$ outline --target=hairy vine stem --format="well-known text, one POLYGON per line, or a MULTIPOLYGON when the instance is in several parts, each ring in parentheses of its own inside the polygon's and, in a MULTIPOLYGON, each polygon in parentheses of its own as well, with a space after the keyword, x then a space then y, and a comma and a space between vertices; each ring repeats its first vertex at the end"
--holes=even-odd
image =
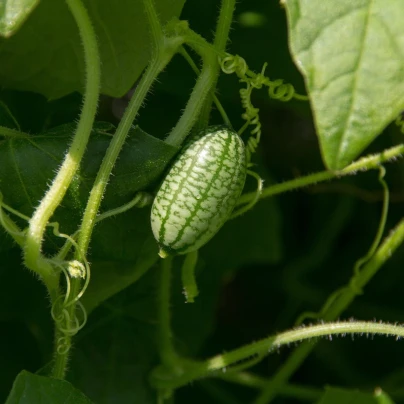
POLYGON ((326 323, 301 327, 272 336, 211 358, 199 364, 194 364, 193 368, 177 377, 168 375, 164 378, 153 378, 152 382, 154 386, 160 389, 172 389, 180 387, 187 384, 192 381, 210 375, 215 375, 215 372, 226 370, 226 372, 231 372, 231 366, 259 354, 276 352, 280 347, 294 343, 321 337, 332 339, 332 336, 345 336, 348 334, 369 335, 382 335, 395 337, 396 341, 404 336, 404 327, 399 325, 373 322, 349 321, 343 321, 332 323, 326 323))
POLYGON ((160 354, 161 360, 164 365, 171 369, 175 368, 178 362, 178 358, 173 345, 172 333, 170 323, 171 319, 170 310, 171 282, 172 262, 172 258, 168 256, 168 258, 160 260, 161 264, 160 269, 159 301, 158 305, 159 309, 159 332, 160 354))
MULTIPOLYGON (((362 289, 374 276, 381 267, 404 241, 404 220, 403 218, 384 240, 372 257, 361 269, 359 273, 352 275, 355 278, 354 287, 346 287, 344 293, 339 294, 338 298, 329 305, 327 301, 324 307, 325 311, 322 313, 324 321, 329 321, 336 318, 350 305, 357 295, 358 291, 362 289)), ((265 404, 270 402, 276 395, 279 390, 287 381, 314 348, 315 344, 304 343, 293 351, 287 360, 273 378, 267 384, 257 399, 253 404, 265 404)))
POLYGON ((206 52, 201 48, 196 47, 202 55, 203 63, 202 69, 183 113, 176 125, 172 130, 166 140, 166 143, 175 146, 180 146, 194 125, 201 110, 206 98, 210 91, 215 80, 215 70, 213 67, 217 58, 209 52, 206 52))
MULTIPOLYGON (((127 135, 147 93, 148 93, 154 81, 167 64, 178 49, 182 44, 182 38, 178 37, 170 38, 164 37, 152 0, 144 0, 145 10, 151 27, 153 46, 153 53, 151 62, 142 77, 108 147, 90 193, 83 217, 78 239, 78 248, 75 252, 75 259, 80 259, 80 255, 86 255, 94 226, 96 222, 96 216, 111 173, 116 161, 123 146, 127 135)), ((70 340, 71 336, 67 334, 65 346, 68 348, 56 356, 55 367, 55 372, 62 375, 64 374, 67 364, 70 347, 70 340)), ((81 283, 79 278, 71 279, 71 296, 73 300, 78 294, 81 287, 81 283)), ((67 309, 69 317, 73 319, 77 305, 74 301, 67 309)))
MULTIPOLYGON (((260 359, 266 354, 278 349, 293 342, 302 341, 316 337, 327 336, 331 339, 331 335, 360 334, 381 334, 389 336, 394 336, 398 339, 404 336, 404 326, 379 323, 347 321, 349 322, 323 323, 318 325, 302 326, 273 337, 269 337, 221 355, 216 356, 201 363, 192 363, 186 371, 170 375, 163 371, 154 373, 152 380, 153 385, 160 390, 171 390, 182 386, 196 379, 210 375, 215 377, 215 372, 225 369, 229 372, 245 368, 243 364, 237 365, 240 361, 245 361, 256 356, 260 359)), ((375 246, 380 238, 380 229, 377 235, 375 241, 365 259, 359 259, 359 265, 365 263, 360 271, 355 273, 355 288, 347 288, 337 305, 333 305, 331 310, 324 314, 324 319, 329 320, 338 316, 350 304, 357 294, 357 289, 363 288, 404 240, 404 218, 374 252, 375 246)), ((263 391, 255 403, 263 404, 269 402, 278 390, 282 388, 288 377, 303 361, 308 354, 313 349, 314 343, 303 342, 270 383, 263 391)), ((386 211, 383 212, 380 228, 384 225, 386 211)), ((384 172, 381 168, 381 178, 384 172)))
MULTIPOLYGON (((70 10, 78 26, 84 49, 86 76, 86 84, 84 98, 84 102, 75 136, 72 144, 52 185, 38 207, 30 221, 25 248, 25 262, 30 269, 46 267, 42 264, 48 262, 41 258, 40 249, 45 227, 56 208, 62 200, 79 166, 89 139, 95 116, 99 96, 100 84, 100 62, 96 37, 90 18, 81 0, 66 0, 70 10)), ((53 377, 63 379, 66 371, 66 362, 60 362, 60 357, 65 357, 70 348, 70 335, 64 335, 55 322, 56 327, 55 344, 55 362, 53 372, 53 377), (59 348, 62 339, 65 348, 62 352, 59 348)), ((75 304, 72 304, 73 309, 69 318, 76 321, 75 310, 75 304)), ((72 291, 75 295, 70 296, 75 300, 80 290, 72 291)), ((79 251, 75 251, 80 259, 86 255, 79 251)), ((55 305, 60 296, 54 298, 53 304, 55 305)), ((55 287, 58 291, 59 275, 55 287)), ((55 269, 50 264, 50 269, 55 274, 55 269)), ((72 325, 73 329, 78 326, 72 325)), ((68 329, 71 324, 67 324, 68 329)))
MULTIPOLYGON (((315 184, 320 182, 355 174, 359 171, 364 171, 379 168, 379 165, 386 162, 393 161, 404 154, 404 144, 400 144, 384 151, 380 153, 364 157, 354 162, 340 171, 324 171, 312 174, 281 183, 269 186, 263 189, 261 194, 260 199, 271 197, 278 194, 315 184)), ((256 197, 255 191, 241 196, 237 204, 238 206, 248 203, 256 197)))
POLYGON ((24 260, 27 267, 38 273, 48 288, 51 297, 54 301, 57 297, 59 277, 51 264, 41 255, 41 249, 45 228, 50 218, 61 202, 81 162, 92 128, 97 108, 100 85, 100 63, 97 43, 95 33, 87 12, 81 0, 65 0, 77 24, 84 49, 86 80, 83 105, 75 136, 67 154, 54 180, 31 218, 26 236, 24 255, 24 260))
MULTIPOLYGON (((228 41, 231 24, 233 20, 233 16, 235 8, 236 0, 222 0, 222 1, 213 44, 216 50, 221 53, 226 51, 226 46, 228 41)), ((208 124, 216 87, 219 75, 220 64, 216 61, 215 70, 215 78, 212 84, 210 94, 205 101, 201 111, 200 117, 197 123, 197 131, 204 129, 208 124)))
MULTIPOLYGON (((202 126, 208 121, 213 93, 219 74, 218 56, 225 57, 246 86, 241 92, 243 105, 247 111, 243 116, 247 123, 257 126, 251 133, 258 136, 250 144, 250 152, 254 151, 259 141, 260 127, 257 109, 253 107, 250 97, 253 89, 266 85, 271 96, 286 101, 292 98, 305 99, 287 85, 283 86, 284 93, 275 92, 283 83, 279 80, 271 81, 264 76, 265 65, 261 73, 253 74, 241 60, 239 66, 231 65, 234 61, 224 52, 236 0, 223 0, 214 44, 208 44, 202 37, 190 30, 184 22, 179 22, 177 34, 169 36, 162 28, 151 0, 143 0, 152 33, 153 53, 151 60, 112 139, 101 165, 90 194, 76 243, 73 237, 59 233, 57 226, 53 226, 56 236, 67 238, 69 243, 75 247, 75 258, 67 263, 46 259, 41 252, 45 228, 52 225, 49 220, 61 202, 82 160, 96 113, 100 86, 100 65, 96 37, 87 12, 81 0, 66 0, 77 24, 83 42, 86 72, 86 83, 83 107, 75 136, 55 179, 29 221, 29 228, 25 234, 3 211, 4 205, 0 196, 0 223, 24 249, 24 259, 27 267, 39 274, 48 289, 53 304, 52 315, 57 326, 54 377, 64 379, 70 350, 72 336, 83 326, 77 321, 76 308, 83 308, 84 322, 86 313, 79 300, 89 282, 89 267, 86 256, 99 209, 110 175, 130 129, 146 96, 157 77, 184 43, 193 48, 203 59, 203 67, 183 114, 167 139, 168 144, 180 146, 196 122, 202 126), (60 273, 66 275, 67 291, 65 296, 59 292, 60 273), (85 273, 84 288, 80 277, 84 278, 85 273), (57 306, 63 300, 61 308, 57 306)), ((170 294, 171 260, 162 260, 160 284, 160 353, 163 364, 171 373, 162 378, 153 378, 154 385, 162 390, 170 390, 207 375, 213 375, 229 366, 233 372, 238 372, 258 361, 268 353, 284 345, 313 338, 351 333, 365 333, 404 337, 404 327, 390 324, 362 322, 340 322, 301 327, 253 343, 199 363, 191 363, 189 372, 182 372, 182 363, 173 346, 170 325, 170 294), (180 368, 178 373, 172 372, 176 367, 180 368)), ((354 280, 320 312, 326 320, 332 320, 347 307, 394 251, 404 241, 404 220, 399 223, 394 231, 379 245, 387 213, 384 209, 381 226, 369 254, 355 266, 354 280)), ((257 199, 338 177, 353 174, 360 170, 379 168, 381 163, 394 159, 404 153, 404 145, 399 145, 379 154, 363 158, 339 171, 318 173, 266 188, 263 192, 244 195, 239 201, 240 205, 255 203, 257 199)), ((275 378, 271 381, 257 400, 255 404, 264 404, 271 400, 312 348, 305 342, 299 352, 288 361, 275 378)), ((188 263, 183 275, 190 302, 197 293, 194 277, 195 262, 188 263)), ((0 135, 6 137, 22 137, 27 135, 12 129, 0 127, 0 135)), ((97 217, 101 219, 125 210, 135 202, 97 217)), ((397 118, 396 124, 402 126, 402 119, 397 118)), ((62 252, 67 255, 69 246, 62 252)), ((387 197, 384 206, 388 206, 387 197)))

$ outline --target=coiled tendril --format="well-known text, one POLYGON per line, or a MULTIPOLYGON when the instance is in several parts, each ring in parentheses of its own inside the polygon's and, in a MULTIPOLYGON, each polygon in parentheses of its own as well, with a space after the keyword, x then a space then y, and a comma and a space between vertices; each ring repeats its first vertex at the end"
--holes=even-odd
MULTIPOLYGON (((56 341, 57 348, 57 352, 62 355, 70 349, 70 338, 76 334, 85 326, 87 319, 87 314, 83 305, 80 301, 88 286, 90 281, 90 267, 88 261, 75 240, 78 231, 71 236, 60 232, 58 222, 47 223, 47 227, 52 227, 54 236, 66 239, 66 242, 57 255, 45 260, 59 273, 63 273, 66 281, 66 292, 61 294, 52 302, 51 315, 60 334, 56 341), (84 284, 79 292, 72 295, 71 279, 80 278, 84 279, 84 284), (66 257, 70 252, 72 246, 74 248, 80 260, 67 260, 66 257), (76 305, 74 310, 68 308, 73 305, 76 305)), ((0 227, 2 227, 22 246, 25 240, 25 231, 20 229, 14 222, 4 211, 5 210, 14 215, 28 222, 31 219, 5 203, 4 202, 2 193, 0 191, 0 227)), ((138 192, 135 196, 132 201, 122 206, 103 213, 96 218, 97 223, 111 216, 120 214, 136 206, 141 208, 150 204, 153 199, 151 195, 145 192, 138 192)))
MULTIPOLYGON (((80 300, 89 285, 90 279, 90 266, 85 256, 80 249, 75 239, 78 233, 78 230, 71 236, 60 232, 58 222, 47 223, 47 227, 52 227, 54 236, 66 239, 66 242, 57 255, 46 260, 52 265, 56 272, 63 273, 66 281, 66 292, 59 295, 53 302, 51 310, 51 315, 57 328, 61 335, 57 340, 57 350, 59 354, 66 353, 70 348, 70 337, 74 335, 85 326, 87 319, 87 314, 85 309, 80 300), (84 283, 80 291, 72 297, 71 293, 71 278, 80 278, 84 279, 84 283), (72 246, 81 260, 67 260, 66 257, 69 254, 72 246), (67 308, 75 304, 76 306, 73 314, 67 308)), ((31 219, 3 202, 3 194, 0 191, 0 224, 9 234, 23 243, 25 238, 25 231, 20 229, 3 210, 5 210, 14 215, 26 221, 31 219)), ((97 217, 96 222, 99 222, 111 216, 120 214, 134 207, 142 208, 150 204, 153 199, 151 195, 145 192, 138 192, 130 202, 122 206, 103 213, 97 217)))
MULTIPOLYGON (((51 315, 55 323, 55 325, 62 335, 57 341, 57 349, 59 353, 67 352, 69 348, 68 344, 69 338, 65 337, 75 335, 85 324, 87 319, 87 315, 84 307, 79 300, 85 292, 90 280, 90 268, 85 256, 81 252, 74 238, 59 231, 59 222, 48 223, 47 227, 53 227, 53 233, 58 237, 65 238, 71 246, 73 246, 79 253, 80 259, 83 261, 73 260, 67 261, 57 256, 46 260, 55 268, 55 271, 59 271, 64 274, 66 281, 66 293, 59 295, 53 303, 51 310, 51 315), (70 279, 78 277, 85 279, 84 285, 77 295, 71 297, 70 279), (78 308, 82 312, 80 321, 76 313, 72 319, 67 308, 71 305, 76 303, 78 308)), ((11 224, 14 222, 3 214, 3 208, 24 220, 29 220, 29 218, 9 206, 3 202, 2 194, 0 192, 0 223, 5 229, 10 234, 23 239, 26 236, 24 231, 16 232, 11 224)))
POLYGON ((85 309, 79 299, 82 297, 90 281, 90 268, 86 259, 82 257, 84 264, 78 260, 64 261, 58 262, 57 258, 49 261, 64 274, 66 282, 66 293, 58 297, 53 303, 51 311, 51 315, 58 330, 62 335, 57 341, 57 347, 58 353, 66 352, 70 349, 69 343, 70 339, 65 337, 71 337, 78 333, 85 325, 87 321, 87 314, 85 309), (83 286, 78 295, 70 297, 71 289, 70 285, 71 278, 76 278, 78 277, 86 279, 83 286), (81 315, 74 313, 72 318, 69 312, 68 307, 76 303, 76 310, 81 311, 81 315))
POLYGON ((261 134, 261 124, 259 118, 259 109, 254 107, 251 101, 251 96, 253 89, 260 89, 264 86, 268 88, 268 94, 270 98, 285 102, 289 101, 293 98, 299 100, 308 100, 307 96, 297 94, 292 84, 286 83, 281 79, 272 81, 265 75, 265 71, 268 64, 265 63, 260 73, 255 73, 250 70, 245 60, 238 55, 232 55, 228 54, 223 58, 218 58, 222 71, 227 74, 236 74, 240 82, 246 84, 246 87, 240 89, 241 104, 245 111, 242 115, 242 118, 247 121, 239 131, 240 136, 248 126, 253 125, 254 127, 248 140, 246 145, 247 155, 247 162, 250 164, 252 154, 255 152, 260 140, 261 134))

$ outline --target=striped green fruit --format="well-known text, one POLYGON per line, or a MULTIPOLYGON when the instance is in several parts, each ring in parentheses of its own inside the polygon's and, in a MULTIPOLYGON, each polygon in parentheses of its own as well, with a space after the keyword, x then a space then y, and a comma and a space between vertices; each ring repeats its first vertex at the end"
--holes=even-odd
POLYGON ((228 219, 232 212, 244 186, 246 175, 246 156, 244 143, 237 133, 224 126, 214 126, 206 129, 197 139, 186 146, 171 168, 163 182, 154 200, 151 212, 151 222, 153 233, 160 247, 159 255, 164 258, 170 255, 183 254, 199 249, 213 237, 228 219))

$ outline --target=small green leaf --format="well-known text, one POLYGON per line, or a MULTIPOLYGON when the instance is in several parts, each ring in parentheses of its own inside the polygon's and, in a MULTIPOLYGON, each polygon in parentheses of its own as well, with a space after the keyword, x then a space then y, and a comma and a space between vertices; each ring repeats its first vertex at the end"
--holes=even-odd
MULTIPOLYGON (((7 88, 38 92, 51 99, 59 98, 74 91, 82 91, 84 84, 84 65, 82 44, 78 34, 78 29, 67 6, 65 1, 42 0, 30 17, 17 33, 9 39, 0 39, 0 86, 7 88)), ((97 35, 103 74, 101 93, 117 97, 122 96, 133 86, 148 62, 151 50, 148 25, 142 1, 122 0, 113 3, 109 0, 86 0, 84 2, 97 35)), ((181 0, 154 0, 161 23, 164 24, 174 16, 178 17, 185 1, 181 0)))
POLYGON ((394 404, 388 396, 379 389, 373 394, 352 390, 337 388, 330 387, 326 387, 326 391, 322 397, 316 404, 339 404, 343 403, 356 404, 394 404))
POLYGON ((91 402, 85 395, 75 388, 68 382, 64 380, 60 380, 33 374, 23 370, 16 378, 6 404, 91 404, 91 402))
POLYGON ((294 59, 304 76, 311 101, 324 162, 331 169, 335 170, 344 168, 363 151, 404 108, 404 38, 403 34, 404 8, 401 0, 392 0, 387 2, 383 0, 343 0, 335 2, 319 0, 286 0, 290 34, 290 46, 294 59))
POLYGON ((0 36, 8 37, 15 33, 25 20, 38 4, 40 0, 5 0, 0 3, 0 36))

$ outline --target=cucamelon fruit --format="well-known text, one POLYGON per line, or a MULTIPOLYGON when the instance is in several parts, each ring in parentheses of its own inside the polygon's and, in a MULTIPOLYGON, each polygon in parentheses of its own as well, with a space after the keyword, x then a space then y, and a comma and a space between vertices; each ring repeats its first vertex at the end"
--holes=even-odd
POLYGON ((244 143, 237 133, 227 127, 219 126, 214 126, 206 128, 197 138, 186 145, 163 181, 155 197, 151 212, 151 220, 152 230, 160 248, 159 255, 164 258, 170 255, 184 254, 198 249, 211 239, 229 218, 243 189, 246 176, 246 155, 244 143))

